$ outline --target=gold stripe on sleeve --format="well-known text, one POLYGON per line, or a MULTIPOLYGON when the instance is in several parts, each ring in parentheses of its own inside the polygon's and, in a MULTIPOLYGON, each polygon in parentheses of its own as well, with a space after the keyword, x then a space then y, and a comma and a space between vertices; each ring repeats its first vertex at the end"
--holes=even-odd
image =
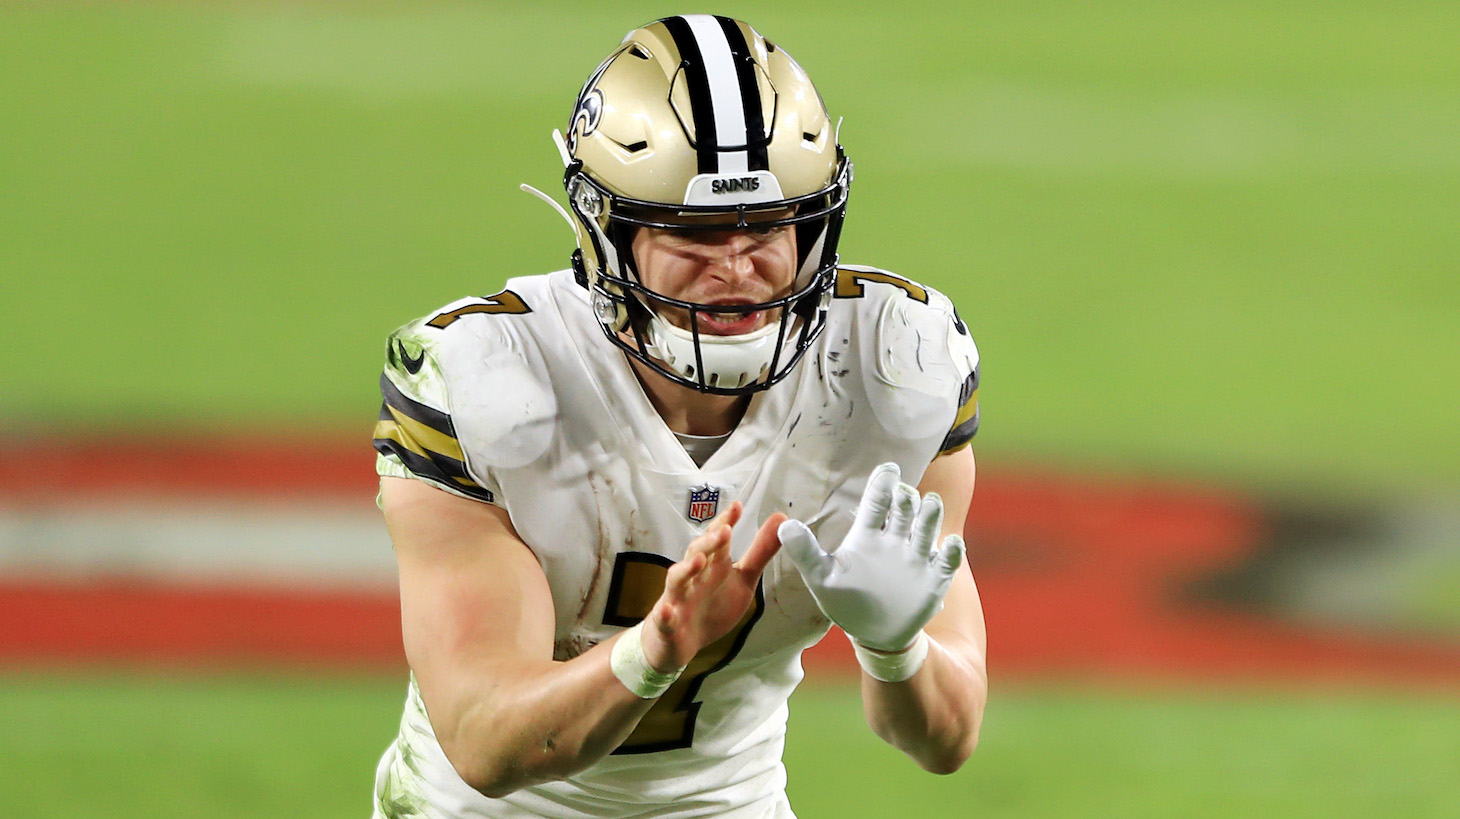
MULTIPOLYGON (((386 405, 395 420, 401 434, 410 441, 393 438, 418 454, 427 455, 426 450, 460 461, 465 462, 464 454, 457 439, 424 424, 402 413, 392 406, 386 405)), ((377 437, 390 437, 377 434, 377 437)))
POLYGON ((394 441, 414 453, 423 457, 429 457, 428 453, 417 443, 402 431, 396 422, 382 420, 377 422, 373 434, 373 438, 377 439, 394 441))
POLYGON ((976 388, 970 397, 960 408, 951 426, 952 429, 955 429, 974 416, 978 409, 978 391, 976 388))

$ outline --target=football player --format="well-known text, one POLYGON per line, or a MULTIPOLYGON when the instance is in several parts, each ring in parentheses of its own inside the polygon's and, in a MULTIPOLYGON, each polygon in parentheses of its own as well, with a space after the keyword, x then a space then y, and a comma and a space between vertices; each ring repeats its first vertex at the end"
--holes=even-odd
POLYGON ((555 131, 578 248, 567 271, 510 279, 497 295, 457 301, 393 333, 381 385, 385 400, 375 435, 383 509, 398 557, 404 643, 412 673, 401 731, 377 768, 376 817, 790 817, 782 758, 788 698, 803 675, 799 656, 836 624, 854 641, 866 717, 875 732, 931 772, 959 769, 976 743, 986 697, 984 623, 960 534, 975 482, 970 440, 977 428, 978 355, 966 327, 943 294, 889 272, 838 263, 837 246, 853 173, 821 98, 797 62, 745 23, 714 15, 665 18, 631 32, 583 85, 565 137, 555 131))

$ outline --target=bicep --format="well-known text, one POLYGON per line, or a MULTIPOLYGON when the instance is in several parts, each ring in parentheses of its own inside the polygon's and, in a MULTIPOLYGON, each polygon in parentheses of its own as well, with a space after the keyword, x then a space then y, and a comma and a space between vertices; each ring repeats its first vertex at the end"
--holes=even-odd
POLYGON ((926 469, 918 486, 919 493, 924 495, 930 492, 936 492, 943 500, 945 511, 942 534, 962 534, 975 486, 975 462, 971 447, 964 447, 955 451, 935 457, 926 469))
MULTIPOLYGON (((964 447, 953 452, 936 457, 929 465, 918 487, 919 493, 937 492, 944 502, 945 516, 939 541, 951 534, 963 535, 975 484, 975 462, 971 447, 964 447)), ((927 630, 945 643, 954 635, 967 641, 982 657, 986 642, 984 618, 976 585, 966 557, 956 572, 942 611, 931 620, 927 630)))
POLYGON ((452 687, 449 680, 487 663, 509 659, 551 660, 555 616, 547 580, 534 555, 517 535, 503 509, 452 495, 414 479, 384 478, 381 485, 382 505, 399 565, 403 641, 410 665, 424 688, 452 687))

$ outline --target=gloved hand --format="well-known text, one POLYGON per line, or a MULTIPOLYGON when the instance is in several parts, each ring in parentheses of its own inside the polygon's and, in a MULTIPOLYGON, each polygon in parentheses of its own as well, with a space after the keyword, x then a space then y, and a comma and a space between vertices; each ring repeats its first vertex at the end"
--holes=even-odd
POLYGON ((925 624, 941 609, 953 577, 964 558, 965 544, 959 535, 949 535, 936 552, 933 548, 944 517, 940 496, 930 493, 920 501, 916 489, 900 482, 900 470, 894 462, 878 466, 869 479, 851 529, 836 552, 827 554, 806 525, 796 519, 783 522, 777 530, 780 540, 824 614, 863 647, 885 652, 900 652, 914 643, 925 624))

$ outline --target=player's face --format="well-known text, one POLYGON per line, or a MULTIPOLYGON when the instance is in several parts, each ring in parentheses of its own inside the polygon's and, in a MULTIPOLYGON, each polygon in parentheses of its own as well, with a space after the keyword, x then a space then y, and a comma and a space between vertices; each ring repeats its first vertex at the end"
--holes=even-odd
MULTIPOLYGON (((747 305, 771 301, 791 294, 797 268, 797 248, 795 228, 790 226, 732 230, 676 230, 642 227, 633 239, 632 250, 642 284, 651 291, 675 299, 702 304, 747 305)), ((698 330, 705 334, 734 335, 749 333, 779 319, 779 310, 761 310, 750 313, 699 313, 698 330)), ((654 305, 671 324, 690 330, 688 311, 667 305, 654 305)), ((766 218, 786 216, 777 212, 766 218)))

